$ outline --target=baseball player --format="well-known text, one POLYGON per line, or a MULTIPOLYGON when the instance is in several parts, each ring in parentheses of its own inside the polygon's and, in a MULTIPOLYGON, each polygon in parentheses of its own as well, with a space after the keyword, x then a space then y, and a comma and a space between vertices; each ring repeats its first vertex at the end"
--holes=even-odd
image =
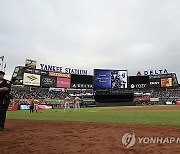
POLYGON ((37 99, 34 104, 34 111, 37 113, 38 108, 38 104, 37 99))
POLYGON ((69 106, 70 102, 70 98, 67 96, 64 101, 64 112, 68 109, 69 112, 70 104, 69 106))
POLYGON ((78 108, 80 112, 80 100, 81 100, 77 95, 74 100, 75 102, 75 112, 77 109, 78 108))

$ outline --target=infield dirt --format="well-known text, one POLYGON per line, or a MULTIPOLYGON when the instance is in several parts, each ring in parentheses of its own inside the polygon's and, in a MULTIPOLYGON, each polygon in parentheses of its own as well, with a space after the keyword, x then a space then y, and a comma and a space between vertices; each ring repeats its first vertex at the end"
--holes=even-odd
POLYGON ((6 125, 6 130, 0 133, 0 154, 26 154, 30 153, 37 154, 46 154, 77 153, 94 153, 92 154, 100 153, 104 154, 115 153, 122 154, 120 153, 133 154, 149 154, 147 153, 156 154, 161 153, 166 154, 173 153, 180 153, 180 144, 172 143, 174 144, 141 144, 137 143, 132 147, 128 149, 125 149, 122 144, 121 139, 124 134, 130 132, 134 132, 137 137, 180 137, 180 127, 170 126, 162 126, 140 125, 118 124, 89 123, 71 122, 63 122, 41 121, 15 120, 7 120, 6 125))

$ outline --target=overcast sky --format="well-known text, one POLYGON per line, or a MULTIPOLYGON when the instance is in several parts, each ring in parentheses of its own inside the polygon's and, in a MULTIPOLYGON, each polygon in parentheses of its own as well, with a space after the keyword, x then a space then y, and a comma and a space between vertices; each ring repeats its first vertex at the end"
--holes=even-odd
POLYGON ((180 0, 0 0, 0 55, 4 55, 7 64, 6 73, 6 78, 10 78, 16 65, 24 65, 26 57, 37 60, 39 69, 41 63, 74 68, 87 69, 90 75, 94 68, 121 69, 127 69, 130 75, 135 75, 138 70, 143 71, 153 69, 157 70, 166 68, 169 72, 176 72, 180 78, 180 28, 180 0))

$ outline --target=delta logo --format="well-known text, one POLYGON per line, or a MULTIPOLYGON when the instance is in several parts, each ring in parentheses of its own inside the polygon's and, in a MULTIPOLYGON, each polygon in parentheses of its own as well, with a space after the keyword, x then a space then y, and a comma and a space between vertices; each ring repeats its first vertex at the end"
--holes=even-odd
POLYGON ((136 75, 137 76, 142 76, 142 74, 139 70, 136 75))
POLYGON ((37 79, 38 78, 33 75, 28 75, 30 76, 27 76, 30 81, 33 81, 37 79))

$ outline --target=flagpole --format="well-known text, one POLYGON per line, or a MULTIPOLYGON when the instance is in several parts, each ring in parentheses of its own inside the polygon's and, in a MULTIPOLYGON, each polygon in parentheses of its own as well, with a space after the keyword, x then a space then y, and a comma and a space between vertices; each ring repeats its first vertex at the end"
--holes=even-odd
POLYGON ((2 64, 1 62, 2 67, 1 65, 1 71, 3 71, 4 59, 2 59, 2 64))
POLYGON ((3 71, 4 66, 3 68, 4 62, 4 55, 0 57, 0 58, 2 62, 1 63, 1 71, 3 71))
POLYGON ((6 69, 6 64, 5 62, 4 69, 4 73, 6 69))

